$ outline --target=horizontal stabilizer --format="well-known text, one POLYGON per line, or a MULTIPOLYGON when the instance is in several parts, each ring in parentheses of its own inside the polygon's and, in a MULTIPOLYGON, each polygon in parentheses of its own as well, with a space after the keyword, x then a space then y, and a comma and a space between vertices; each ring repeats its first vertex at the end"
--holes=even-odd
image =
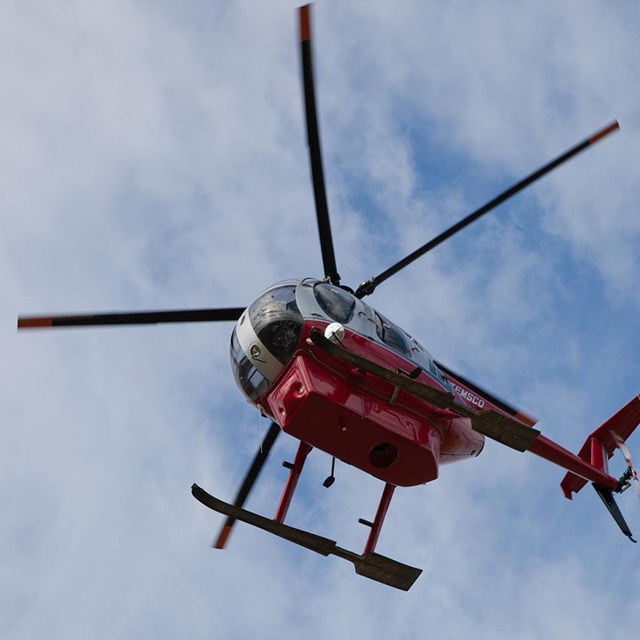
MULTIPOLYGON (((594 431, 587 439, 578 453, 578 457, 593 465, 592 455, 594 443, 598 443, 602 451, 603 462, 610 459, 617 448, 616 435, 622 442, 626 441, 640 423, 640 396, 636 396, 615 414, 594 431)), ((580 491, 586 485, 587 480, 571 472, 562 479, 561 487, 566 498, 571 499, 573 493, 580 491)), ((601 470, 606 472, 606 468, 601 470)))
POLYGON ((327 538, 284 524, 227 503, 214 497, 194 483, 192 487, 192 495, 204 505, 219 513, 254 526, 325 556, 334 555, 342 558, 352 563, 357 573, 368 578, 405 591, 409 590, 423 570, 412 567, 375 553, 371 553, 360 555, 337 546, 336 542, 327 538))

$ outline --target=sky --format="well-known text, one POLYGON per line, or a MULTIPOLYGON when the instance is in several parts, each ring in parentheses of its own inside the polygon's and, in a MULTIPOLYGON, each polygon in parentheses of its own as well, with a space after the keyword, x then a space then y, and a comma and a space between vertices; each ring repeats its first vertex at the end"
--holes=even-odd
MULTIPOLYGON (((231 323, 16 333, 17 315, 247 305, 271 282, 322 274, 304 129, 295 2, 99 0, 4 0, 0 5, 0 343, 0 636, 4 638, 411 638, 620 638, 635 632, 640 614, 640 548, 627 542, 588 486, 570 503, 560 493, 561 468, 488 442, 481 457, 442 469, 438 482, 396 492, 377 551, 425 570, 410 592, 400 592, 356 576, 350 564, 310 553, 252 528, 238 526, 224 553, 209 548, 222 520, 189 495, 193 481, 223 499, 231 500, 267 426, 235 388, 227 360, 231 323)), ((344 282, 356 287, 538 167, 617 118, 621 129, 382 285, 367 301, 418 339, 437 359, 538 418, 541 432, 576 452, 590 432, 640 391, 640 338, 637 331, 640 222, 640 52, 637 2, 593 0, 541 3, 317 0, 313 14, 318 103, 327 187, 338 267, 344 282)), ((316 451, 309 458, 287 521, 360 551, 368 533, 356 520, 374 516, 382 483, 339 463, 331 490, 321 486, 330 469, 329 457, 316 451)), ((247 506, 265 516, 273 513, 297 442, 282 435, 247 506)), ((631 528, 640 536, 640 502, 631 490, 618 499, 631 528)), ((625 463, 617 454, 610 471, 621 474, 625 463)), ((640 460, 639 434, 628 445, 640 460)))

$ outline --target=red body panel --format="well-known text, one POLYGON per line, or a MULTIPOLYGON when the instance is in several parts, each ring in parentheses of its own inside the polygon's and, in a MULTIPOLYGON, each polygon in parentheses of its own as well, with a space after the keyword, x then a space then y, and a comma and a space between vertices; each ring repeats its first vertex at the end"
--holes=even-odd
MULTIPOLYGON (((312 327, 323 329, 327 323, 305 322, 303 338, 304 349, 299 350, 260 403, 280 425, 285 432, 388 483, 398 486, 411 486, 425 483, 437 478, 439 463, 465 459, 478 454, 483 447, 483 437, 472 430, 469 420, 438 409, 387 382, 354 370, 304 341, 312 327)), ((342 341, 344 347, 388 368, 410 371, 415 367, 409 362, 367 338, 349 332, 342 341)), ((438 386, 427 374, 421 373, 418 379, 425 384, 438 386)))
POLYGON ((307 354, 301 352, 294 360, 284 377, 269 396, 269 406, 285 432, 382 480, 396 485, 408 486, 424 483, 437 478, 440 443, 440 435, 426 419, 421 421, 352 387, 345 381, 334 375, 307 354), (371 454, 375 447, 389 451, 389 457, 374 464, 371 454))

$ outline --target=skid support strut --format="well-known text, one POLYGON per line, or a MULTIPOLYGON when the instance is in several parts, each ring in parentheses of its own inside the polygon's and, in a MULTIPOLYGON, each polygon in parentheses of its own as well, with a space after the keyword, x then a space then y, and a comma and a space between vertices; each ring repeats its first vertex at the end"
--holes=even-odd
POLYGON ((292 465, 286 465, 290 470, 290 472, 274 517, 275 522, 283 523, 285 519, 288 510, 307 456, 313 447, 301 441, 297 451, 292 465))
POLYGON ((374 521, 371 525, 371 531, 367 540, 364 551, 364 554, 373 553, 375 549, 387 511, 389 506, 396 486, 386 483, 380 500, 374 521))

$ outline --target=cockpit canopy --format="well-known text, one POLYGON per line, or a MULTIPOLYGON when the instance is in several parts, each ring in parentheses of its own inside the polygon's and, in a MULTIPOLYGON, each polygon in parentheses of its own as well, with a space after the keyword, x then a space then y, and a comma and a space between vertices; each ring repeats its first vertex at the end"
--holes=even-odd
POLYGON ((284 281, 268 289, 258 297, 240 317, 231 337, 230 356, 234 376, 239 387, 250 400, 254 400, 264 393, 294 353, 300 339, 303 325, 303 317, 296 302, 296 291, 297 281, 284 281))
POLYGON ((298 301, 304 317, 313 317, 325 319, 331 322, 338 322, 356 333, 366 336, 408 359, 438 381, 442 385, 449 389, 449 384, 435 364, 429 352, 411 336, 384 316, 346 290, 331 284, 309 279, 301 282, 298 291, 298 301), (308 292, 311 288, 313 292, 313 299, 308 292), (321 310, 322 314, 317 313, 321 310))
POLYGON ((399 327, 348 291, 334 285, 313 279, 305 279, 300 281, 290 280, 278 283, 261 294, 240 317, 231 337, 230 353, 231 365, 237 384, 249 400, 253 401, 263 395, 294 354, 300 341, 304 319, 338 322, 350 330, 373 340, 408 359, 444 386, 449 386, 426 349, 399 327))

